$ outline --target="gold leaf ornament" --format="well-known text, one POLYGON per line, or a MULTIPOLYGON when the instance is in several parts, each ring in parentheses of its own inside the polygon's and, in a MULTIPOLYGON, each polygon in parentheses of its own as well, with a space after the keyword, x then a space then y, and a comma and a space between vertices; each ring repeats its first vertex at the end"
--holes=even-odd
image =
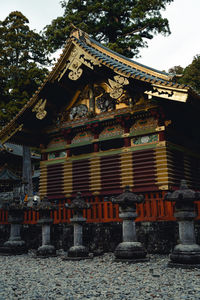
POLYGON ((68 69, 70 71, 68 75, 69 79, 76 81, 77 80, 80 78, 83 72, 83 70, 80 66, 84 65, 91 69, 94 69, 95 64, 96 65, 100 66, 101 64, 95 59, 85 51, 80 48, 81 47, 75 46, 71 52, 67 62, 61 73, 58 78, 58 81, 60 81, 63 76, 68 69))
POLYGON ((122 85, 121 85, 118 83, 110 79, 107 81, 109 81, 110 89, 111 87, 110 92, 110 96, 115 99, 118 99, 123 93, 123 89, 122 85))
POLYGON ((124 91, 123 92, 123 87, 124 85, 128 85, 129 84, 129 80, 126 78, 122 76, 118 75, 116 75, 115 77, 114 75, 114 80, 108 79, 108 80, 110 87, 110 96, 115 99, 117 99, 122 96, 122 95, 124 91))
POLYGON ((129 84, 129 80, 126 78, 122 76, 118 75, 116 75, 115 77, 114 75, 114 80, 121 85, 128 85, 129 84))
POLYGON ((36 104, 32 110, 32 112, 36 112, 36 118, 40 120, 44 119, 47 113, 47 111, 45 109, 46 104, 47 100, 40 99, 37 104, 36 104))
POLYGON ((70 79, 75 81, 76 80, 80 78, 83 72, 84 71, 80 68, 76 69, 78 70, 75 69, 70 72, 68 76, 69 78, 70 79))

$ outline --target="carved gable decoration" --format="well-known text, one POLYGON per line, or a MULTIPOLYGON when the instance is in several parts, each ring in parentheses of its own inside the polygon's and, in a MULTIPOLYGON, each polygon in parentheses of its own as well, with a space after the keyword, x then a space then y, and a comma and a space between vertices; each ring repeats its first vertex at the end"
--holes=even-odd
POLYGON ((71 144, 76 144, 84 142, 88 142, 92 140, 93 138, 93 136, 91 132, 85 131, 87 132, 81 132, 77 133, 75 137, 72 140, 71 144))
POLYGON ((48 148, 56 148, 61 147, 66 145, 66 141, 62 138, 55 138, 53 139, 52 139, 48 145, 48 148))
POLYGON ((86 85, 82 91, 77 94, 71 102, 71 105, 69 105, 62 111, 62 115, 60 119, 61 122, 80 120, 83 118, 92 118, 101 113, 116 110, 114 109, 122 108, 130 106, 132 100, 129 95, 127 91, 124 91, 123 86, 121 83, 128 84, 128 80, 125 78, 118 75, 114 77, 116 81, 110 79, 106 82, 98 83, 91 85, 90 84, 86 85))
POLYGON ((36 118, 40 120, 44 119, 47 113, 47 111, 45 109, 46 104, 47 100, 40 99, 37 103, 32 110, 32 112, 35 112, 36 114, 36 118))
POLYGON ((100 134, 99 137, 101 139, 107 138, 115 136, 119 136, 123 134, 124 132, 123 128, 118 124, 119 125, 114 125, 106 127, 100 134))
POLYGON ((86 117, 88 113, 88 108, 85 104, 82 104, 72 107, 69 114, 70 120, 78 119, 84 117, 86 117))
POLYGON ((122 96, 123 92, 124 92, 123 87, 124 85, 128 85, 129 83, 128 79, 122 76, 118 75, 116 75, 115 77, 114 75, 114 80, 108 79, 109 85, 109 93, 111 97, 112 98, 117 99, 122 96))
POLYGON ((138 132, 147 130, 155 128, 158 126, 158 120, 154 119, 154 117, 149 118, 144 120, 140 120, 142 119, 136 121, 130 129, 130 133, 133 133, 137 131, 138 132))
POLYGON ((77 46, 74 46, 73 50, 72 50, 70 55, 68 59, 66 64, 65 64, 64 68, 58 76, 58 81, 60 81, 63 76, 66 72, 68 70, 70 71, 68 75, 69 79, 74 80, 74 81, 80 78, 83 72, 83 70, 81 67, 82 64, 86 66, 91 69, 94 69, 95 64, 96 65, 100 66, 101 64, 95 59, 86 52, 77 46))

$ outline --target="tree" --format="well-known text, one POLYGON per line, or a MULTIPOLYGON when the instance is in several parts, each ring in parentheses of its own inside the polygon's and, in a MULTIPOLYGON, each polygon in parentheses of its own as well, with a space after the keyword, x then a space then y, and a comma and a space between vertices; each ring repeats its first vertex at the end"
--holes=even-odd
POLYGON ((180 80, 181 83, 189 85, 195 89, 200 93, 200 55, 196 55, 193 59, 192 63, 185 68, 183 73, 183 77, 180 80))
POLYGON ((45 41, 43 37, 32 30, 30 30, 28 25, 29 21, 22 13, 16 11, 10 13, 8 17, 4 21, 0 21, 0 121, 2 126, 15 115, 27 101, 41 83, 48 70, 43 66, 48 63, 45 41))
POLYGON ((177 66, 175 66, 169 69, 168 72, 174 74, 179 75, 183 74, 184 68, 179 65, 177 66))
POLYGON ((160 10, 165 9, 167 4, 170 4, 174 0, 114 0, 67 0, 69 1, 62 0, 61 4, 64 10, 63 16, 53 20, 51 24, 46 26, 45 33, 51 46, 51 50, 52 52, 63 46, 71 30, 70 25, 71 23, 90 34, 95 39, 121 54, 130 57, 137 56, 140 48, 147 47, 147 40, 152 39, 155 34, 160 33, 165 35, 170 34, 169 24, 167 19, 162 17, 160 10))
POLYGON ((176 66, 170 69, 169 68, 169 72, 177 74, 182 74, 182 76, 177 79, 177 82, 181 84, 185 84, 190 86, 198 92, 200 93, 200 55, 196 55, 193 59, 192 63, 190 64, 185 68, 179 67, 181 66, 176 66))

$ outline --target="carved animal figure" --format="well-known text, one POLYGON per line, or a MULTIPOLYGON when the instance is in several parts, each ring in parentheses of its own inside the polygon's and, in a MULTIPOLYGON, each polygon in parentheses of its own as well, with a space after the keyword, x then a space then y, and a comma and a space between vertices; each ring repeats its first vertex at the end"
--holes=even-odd
POLYGON ((86 117, 85 116, 87 115, 88 111, 88 107, 86 105, 82 104, 79 105, 74 107, 73 107, 70 112, 70 120, 72 120, 76 118, 86 117))
POLYGON ((101 112, 105 112, 109 110, 110 108, 110 110, 114 110, 115 108, 115 103, 114 99, 111 98, 108 93, 104 93, 103 95, 99 97, 96 101, 97 108, 100 109, 101 112))

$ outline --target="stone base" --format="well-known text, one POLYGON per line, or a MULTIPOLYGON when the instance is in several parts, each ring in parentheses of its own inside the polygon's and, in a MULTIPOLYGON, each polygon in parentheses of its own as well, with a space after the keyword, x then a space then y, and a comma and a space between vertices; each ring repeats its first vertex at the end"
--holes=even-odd
POLYGON ((196 268, 200 269, 200 264, 185 264, 181 263, 183 264, 174 263, 170 261, 167 265, 167 267, 172 268, 179 268, 188 269, 192 269, 196 268))
POLYGON ((44 246, 40 246, 37 251, 36 253, 37 257, 45 257, 56 256, 56 250, 54 246, 52 245, 42 245, 44 246))
POLYGON ((121 242, 117 247, 114 252, 116 259, 134 259, 141 259, 146 257, 147 253, 145 249, 140 242, 121 242))
POLYGON ((89 256, 89 252, 87 248, 84 246, 73 246, 69 249, 68 254, 69 259, 70 257, 73 258, 87 258, 89 256))
POLYGON ((20 255, 28 253, 28 251, 26 245, 24 241, 20 240, 21 241, 8 241, 4 243, 3 247, 0 247, 0 255, 20 255))
POLYGON ((79 261, 82 260, 90 260, 88 259, 92 260, 94 258, 92 257, 87 256, 89 257, 75 257, 63 256, 62 259, 63 260, 79 261))
POLYGON ((200 246, 196 244, 188 245, 187 245, 180 244, 175 247, 173 252, 170 254, 170 258, 172 265, 173 263, 178 264, 187 264, 196 265, 200 264, 200 246))
POLYGON ((140 263, 147 262, 149 261, 149 257, 147 257, 145 258, 131 259, 116 258, 115 257, 114 262, 118 262, 131 263, 140 263))

